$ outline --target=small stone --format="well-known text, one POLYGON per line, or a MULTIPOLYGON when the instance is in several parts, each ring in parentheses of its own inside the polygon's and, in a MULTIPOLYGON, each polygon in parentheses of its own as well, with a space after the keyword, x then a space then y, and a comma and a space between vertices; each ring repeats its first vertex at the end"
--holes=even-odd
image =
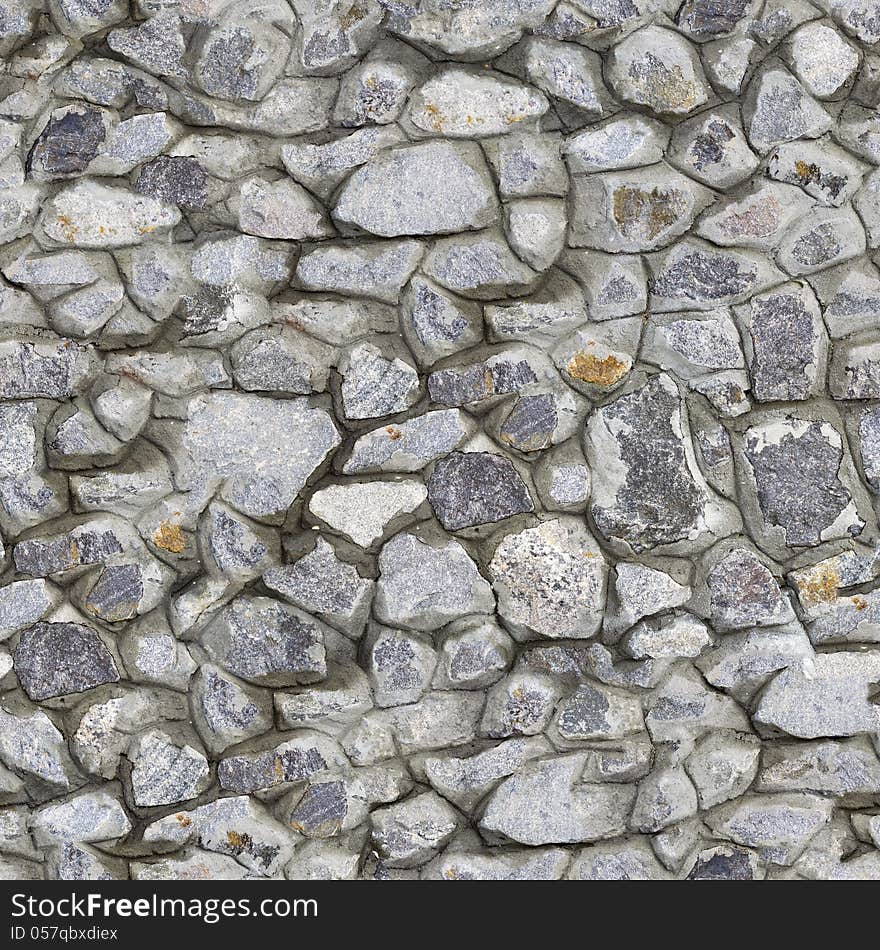
POLYGON ((551 677, 525 670, 512 673, 489 690, 480 727, 481 732, 493 739, 504 738, 514 735, 534 735, 543 731, 549 723, 552 713, 562 694, 562 690, 551 677))
POLYGON ((59 192, 44 206, 40 219, 40 226, 48 242, 57 247, 73 246, 88 248, 116 248, 139 244, 167 232, 180 221, 180 212, 148 196, 138 195, 124 188, 104 186, 89 179, 69 186, 59 192))
POLYGON ((297 609, 267 598, 242 595, 236 598, 215 617, 200 634, 200 641, 213 661, 245 680, 263 686, 282 687, 321 680, 327 673, 323 628, 317 621, 297 609))
POLYGON ((351 454, 343 469, 344 474, 355 474, 375 472, 418 472, 434 460, 446 456, 461 445, 473 432, 468 416, 456 409, 432 411, 400 423, 378 428, 359 437, 354 444, 351 454))
POLYGON ((787 232, 777 251, 777 259, 781 267, 794 276, 813 273, 844 262, 863 253, 866 245, 865 229, 860 219, 852 209, 817 208, 807 214, 787 232))
POLYGON ((687 880, 707 881, 724 880, 751 881, 760 879, 758 856, 753 851, 732 846, 717 846, 701 851, 697 856, 687 876, 687 880))
POLYGON ((723 0, 719 3, 711 0, 686 0, 676 16, 676 21, 679 26, 698 41, 702 41, 732 33, 743 19, 750 14, 753 5, 751 0, 723 0))
POLYGON ((457 881, 518 881, 558 880, 562 878, 569 861, 568 853, 562 848, 529 848, 496 852, 470 853, 461 851, 447 852, 429 865, 423 873, 423 879, 434 880, 434 873, 440 880, 457 881))
POLYGON ((441 688, 462 689, 481 689, 499 679, 508 668, 513 658, 513 642, 508 634, 492 619, 484 617, 462 617, 447 626, 438 658, 434 685, 441 688))
POLYGON ((756 721, 779 729, 798 738, 811 739, 826 736, 847 736, 876 731, 880 722, 880 708, 869 699, 880 678, 880 654, 872 651, 867 653, 845 652, 822 654, 805 658, 802 662, 778 673, 763 692, 754 714, 756 721))
POLYGON ((383 708, 417 702, 429 688, 437 660, 431 641, 426 635, 400 630, 395 630, 374 625, 367 635, 365 642, 365 666, 370 679, 375 703, 378 707, 383 708))
POLYGON ((791 666, 797 666, 813 655, 812 646, 802 626, 796 623, 776 628, 761 628, 727 634, 714 649, 706 651, 695 662, 708 682, 727 692, 739 702, 747 704, 762 686, 777 672, 791 666))
POLYGON ((0 640, 6 640, 17 632, 41 620, 59 604, 60 592, 52 585, 42 579, 13 581, 0 589, 0 640))
POLYGON ((698 809, 697 795, 694 786, 682 768, 662 768, 655 770, 639 783, 638 790, 629 824, 635 830, 645 833, 654 833, 695 815, 698 809))
POLYGON ((92 628, 78 623, 60 623, 40 622, 24 631, 14 654, 14 669, 25 691, 31 699, 38 701, 85 691, 100 684, 119 681, 120 675, 112 655, 92 628))
POLYGON ((456 66, 446 68, 413 91, 408 110, 409 119, 420 131, 456 138, 477 138, 507 133, 519 122, 539 117, 547 111, 549 104, 545 96, 537 90, 510 80, 501 74, 469 70, 456 66))
POLYGON ((60 803, 46 805, 34 812, 30 820, 30 828, 38 848, 66 841, 79 843, 112 842, 127 835, 132 827, 131 822, 120 804, 107 789, 81 793, 60 803))
POLYGON ((618 740, 641 733, 644 729, 644 719, 638 698, 621 690, 594 683, 582 683, 559 705, 555 722, 555 727, 560 737, 568 743, 596 740, 618 740))
POLYGON ((259 518, 286 511, 313 472, 339 443, 340 437, 327 411, 307 407, 304 400, 279 401, 246 394, 213 392, 196 397, 189 403, 186 421, 169 428, 161 438, 171 455, 177 486, 182 490, 191 490, 212 484, 223 486, 223 498, 244 513, 259 518), (296 446, 291 446, 285 434, 291 431, 297 431, 296 446))
POLYGON ((425 759, 424 767, 428 780, 437 791, 464 811, 472 812, 482 798, 504 778, 515 773, 528 761, 551 753, 551 747, 545 738, 537 736, 528 738, 513 738, 471 756, 453 756, 429 757, 425 759))
POLYGON ((436 464, 427 484, 429 502, 436 515, 446 529, 451 530, 500 521, 515 514, 533 511, 534 507, 525 485, 512 464, 501 456, 483 452, 454 452, 436 464))
POLYGON ((238 194, 229 204, 237 215, 239 230, 244 233, 266 238, 300 241, 328 237, 335 233, 323 210, 305 189, 295 182, 285 179, 275 181, 260 177, 253 177, 242 182, 238 194))
POLYGON ((28 168, 30 175, 39 181, 51 181, 77 177, 85 173, 92 161, 97 155, 108 134, 108 123, 103 111, 90 107, 77 105, 55 110, 35 141, 28 157, 28 168))
POLYGON ((347 765, 347 759, 336 741, 320 733, 302 729, 288 740, 277 745, 267 751, 232 755, 223 758, 218 765, 218 778, 223 788, 241 794, 250 794, 290 783, 300 783, 323 771, 347 765))
POLYGON ((748 329, 751 344, 750 371, 755 397, 762 401, 805 399, 818 393, 822 386, 827 357, 828 343, 819 305, 811 290, 801 284, 785 284, 769 293, 754 297, 751 302, 748 329))
POLYGON ((437 854, 458 828, 460 819, 456 811, 434 792, 426 792, 399 803, 371 812, 372 841, 384 863, 391 867, 414 867, 425 863, 437 854))
POLYGON ((160 156, 142 167, 136 183, 136 191, 157 201, 175 205, 186 210, 201 210, 206 206, 208 199, 208 176, 197 160, 186 157, 160 156))
POLYGON ((743 104, 743 116, 746 130, 751 146, 761 154, 765 154, 777 145, 801 138, 817 138, 830 129, 832 120, 826 111, 780 63, 771 63, 763 66, 756 77, 750 82, 743 104))
POLYGON ((374 588, 374 581, 362 577, 355 566, 340 559, 331 545, 320 536, 313 550, 292 564, 272 568, 264 573, 262 579, 265 586, 308 613, 315 614, 330 625, 351 636, 358 636, 366 623, 374 588))
POLYGON ((808 795, 781 794, 777 795, 749 795, 721 806, 707 815, 705 819, 714 835, 757 850, 763 861, 786 866, 792 864, 816 834, 830 820, 832 807, 830 802, 819 797, 808 795))
POLYGON ((880 784, 880 762, 866 736, 852 739, 789 743, 773 743, 764 750, 755 790, 763 793, 786 792, 806 792, 845 798, 876 795, 880 784))
POLYGON ((396 357, 387 359, 378 347, 369 343, 361 343, 352 348, 339 362, 338 371, 342 378, 341 391, 342 403, 346 417, 350 419, 370 419, 401 412, 413 405, 419 395, 419 379, 415 369, 408 363, 396 357))
POLYGON ((40 798, 52 797, 70 790, 82 782, 68 754, 65 737, 41 709, 22 710, 20 715, 4 705, 0 710, 0 761, 9 769, 21 775, 26 783, 32 786, 40 798))
POLYGON ((586 433, 586 454, 594 474, 591 510, 598 528, 605 538, 637 553, 661 546, 670 546, 684 539, 692 542, 725 535, 735 528, 738 517, 723 500, 715 496, 688 458, 688 437, 682 415, 682 404, 676 385, 666 374, 652 378, 639 389, 596 411, 588 421, 586 433), (613 469, 608 466, 608 458, 619 459, 613 469))
POLYGON ((630 35, 614 47, 606 68, 609 84, 617 97, 634 105, 648 107, 654 114, 687 115, 707 101, 710 91, 695 51, 686 40, 674 32, 653 26, 648 26, 630 35))
POLYGON ((762 542, 776 547, 814 545, 832 538, 852 537, 860 533, 864 524, 848 484, 840 476, 847 477, 842 463, 846 457, 841 435, 831 423, 782 414, 751 426, 744 435, 745 474, 757 501, 759 525, 757 531, 762 542), (804 508, 803 499, 811 499, 809 515, 804 508))
POLYGON ((328 676, 316 685, 298 687, 289 692, 274 692, 274 702, 280 725, 289 728, 316 728, 333 735, 340 733, 362 718, 373 706, 372 695, 368 678, 362 670, 350 661, 328 663, 328 676))
POLYGON ((476 738, 477 726, 484 704, 484 697, 478 693, 433 691, 428 693, 417 703, 393 708, 389 712, 389 718, 396 741, 402 754, 411 755, 418 752, 445 749, 468 744, 476 738))
POLYGON ((663 125, 655 120, 636 114, 628 114, 621 117, 614 117, 600 124, 576 133, 565 142, 562 151, 569 170, 572 174, 601 172, 631 168, 652 164, 662 160, 670 134, 663 125))
POLYGON ((485 161, 477 144, 437 140, 386 150, 354 172, 344 185, 334 207, 334 215, 337 220, 358 226, 368 232, 385 237, 455 232, 481 228, 494 223, 498 216, 498 206, 485 161))
POLYGON ((569 244, 616 252, 650 251, 665 246, 689 229, 698 213, 711 201, 711 193, 666 165, 658 164, 647 168, 574 177, 573 194, 576 203, 569 235, 569 244))
POLYGON ((252 19, 225 28, 213 27, 208 29, 194 51, 197 57, 193 70, 193 78, 200 88, 212 97, 235 102, 239 100, 259 101, 265 96, 283 72, 290 49, 289 41, 282 32, 271 24, 252 19))
POLYGON ((857 50, 829 25, 813 22, 802 25, 789 36, 786 42, 785 56, 794 73, 810 93, 820 99, 836 98, 845 88, 858 69, 860 58, 857 50))
POLYGON ((685 768, 696 789, 700 807, 704 810, 738 797, 746 792, 757 775, 761 750, 760 742, 751 735, 732 732, 721 732, 703 738, 685 762, 685 768))
POLYGON ((220 754, 228 747, 270 730, 272 724, 271 699, 262 691, 249 686, 210 664, 202 664, 193 678, 190 692, 193 721, 206 747, 215 754, 220 754))
POLYGON ((126 755, 132 765, 131 775, 132 799, 137 807, 151 807, 173 804, 195 798, 209 787, 211 780, 209 764, 203 752, 193 746, 176 741, 163 731, 154 729, 140 735, 133 742, 126 755))
POLYGON ((315 493, 309 501, 309 511, 332 529, 344 534, 361 547, 368 548, 382 538, 391 523, 406 515, 415 512, 427 497, 427 491, 419 481, 376 481, 331 485, 315 493))
POLYGON ((385 303, 396 304, 402 288, 410 278, 422 255, 422 245, 413 240, 351 244, 325 244, 304 253, 297 266, 296 275, 298 283, 306 290, 332 292, 368 297, 385 303))
POLYGON ((586 757, 585 753, 575 753, 528 763, 515 775, 505 780, 489 797, 480 825, 484 832, 529 845, 601 840, 623 834, 636 791, 625 786, 584 784, 581 779, 586 757))
POLYGON ((504 198, 550 195, 564 196, 569 188, 568 176, 560 154, 561 139, 551 133, 513 132, 485 141, 481 144, 496 174, 500 193, 504 198))
POLYGON ((714 627, 721 631, 759 626, 773 626, 788 623, 795 619, 791 604, 781 591, 778 583, 771 572, 753 552, 743 548, 734 548, 714 564, 707 578, 710 595, 711 618, 714 627))
POLYGON ((423 268, 428 277, 455 293, 478 300, 490 300, 505 296, 521 296, 535 289, 539 274, 521 260, 512 250, 507 240, 497 228, 490 228, 483 231, 442 238, 436 241, 423 262, 423 268))
POLYGON ((594 538, 574 516, 564 516, 505 536, 497 546, 489 565, 489 570, 499 601, 499 612, 505 624, 514 634, 523 639, 535 635, 553 638, 588 638, 598 631, 605 602, 606 561, 594 538))
POLYGON ((672 164, 711 188, 726 190, 752 175, 760 163, 749 147, 739 119, 739 109, 727 107, 705 112, 676 126, 670 145, 670 160, 672 164))
POLYGON ((596 53, 578 46, 543 37, 531 36, 521 46, 524 71, 527 79, 550 96, 575 107, 588 117, 602 117, 608 110, 612 102, 602 81, 602 61, 596 53))
POLYGON ((379 556, 380 575, 376 590, 375 613, 379 620, 391 626, 401 625, 418 630, 431 630, 468 613, 490 613, 494 607, 494 597, 488 583, 482 578, 473 562, 458 542, 450 540, 436 546, 411 534, 400 533, 386 543, 379 556))
POLYGON ((691 588, 679 583, 669 574, 642 564, 630 562, 619 562, 612 576, 612 588, 615 602, 613 613, 605 618, 605 629, 626 630, 644 617, 680 606, 688 601, 691 595, 691 588))
POLYGON ((651 308, 659 312, 698 309, 704 310, 742 302, 754 294, 781 280, 779 273, 763 255, 737 250, 722 251, 707 244, 687 238, 651 260, 653 275, 651 290, 651 308))

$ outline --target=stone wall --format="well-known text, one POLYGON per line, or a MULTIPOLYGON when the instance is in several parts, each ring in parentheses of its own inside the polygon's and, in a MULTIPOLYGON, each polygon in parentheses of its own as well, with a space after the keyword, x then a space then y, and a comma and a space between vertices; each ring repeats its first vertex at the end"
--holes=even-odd
POLYGON ((0 0, 0 877, 68 879, 305 878, 880 878, 880 276, 874 262, 880 238, 880 8, 870 0, 45 0, 0 0))

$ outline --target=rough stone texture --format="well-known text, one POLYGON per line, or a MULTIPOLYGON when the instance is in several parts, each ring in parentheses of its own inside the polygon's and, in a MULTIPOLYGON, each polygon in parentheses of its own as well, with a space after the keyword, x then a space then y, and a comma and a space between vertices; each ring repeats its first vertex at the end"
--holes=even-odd
POLYGON ((12 0, 0 1, 0 879, 34 880, 705 880, 880 879, 880 119, 880 20, 868 0, 683 0, 12 0))

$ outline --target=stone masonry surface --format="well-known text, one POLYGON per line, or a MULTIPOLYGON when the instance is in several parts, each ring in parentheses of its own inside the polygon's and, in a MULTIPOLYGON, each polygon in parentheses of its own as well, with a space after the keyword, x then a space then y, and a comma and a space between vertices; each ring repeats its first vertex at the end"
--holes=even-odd
POLYGON ((0 878, 73 880, 308 879, 880 879, 880 0, 0 0, 0 878))

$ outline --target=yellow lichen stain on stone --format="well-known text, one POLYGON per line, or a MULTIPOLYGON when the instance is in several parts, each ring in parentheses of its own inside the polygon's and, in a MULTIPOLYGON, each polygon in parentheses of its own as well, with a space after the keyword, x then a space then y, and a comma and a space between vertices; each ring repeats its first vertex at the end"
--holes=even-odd
POLYGON ((859 596, 853 596, 851 600, 857 611, 863 611, 867 609, 869 605, 867 601, 863 597, 859 596))
POLYGON ((386 427, 386 431, 389 437, 393 441, 397 441, 403 436, 403 432, 399 429, 390 425, 386 427))
POLYGON ((676 65, 670 68, 664 66, 661 77, 654 73, 647 82, 642 83, 650 96, 651 94, 660 111, 666 108, 675 108, 686 111, 696 106, 698 99, 697 87, 693 81, 686 79, 680 66, 676 65))
POLYGON ((801 160, 795 160, 795 169, 796 173, 801 180, 806 183, 819 182, 821 175, 821 169, 814 163, 808 163, 801 160))
POLYGON ((432 103, 425 103, 424 110, 428 117, 428 121, 435 132, 442 132, 444 127, 445 119, 436 105, 432 103))
POLYGON ((179 525, 175 525, 167 521, 163 521, 153 536, 154 545, 170 553, 179 554, 185 550, 186 545, 186 541, 182 531, 179 525))
POLYGON ((68 215, 58 215, 57 218, 62 227, 65 239, 69 243, 74 243, 79 229, 68 215))
POLYGON ((566 368, 569 375, 586 383, 603 387, 609 387, 620 381, 629 372, 629 365, 612 354, 603 358, 585 351, 579 351, 573 357, 566 368))
POLYGON ((357 4, 353 4, 351 8, 343 15, 339 19, 339 24, 342 30, 346 30, 364 18, 368 12, 365 9, 357 4))
POLYGON ((799 583, 798 587, 801 600, 806 605, 813 605, 830 602, 837 599, 840 582, 840 576, 836 568, 830 565, 819 565, 810 577, 799 583))
POLYGON ((227 834, 227 838, 230 846, 234 849, 240 851, 246 849, 251 843, 251 838, 247 833, 241 834, 231 830, 227 834))
POLYGON ((185 813, 179 813, 174 816, 182 828, 188 828, 193 824, 192 819, 188 817, 185 813))
POLYGON ((680 193, 676 191, 668 192, 662 191, 656 187, 650 191, 625 186, 621 186, 614 191, 612 214, 622 234, 629 236, 636 234, 644 227, 648 239, 653 240, 677 222, 683 209, 680 193))

